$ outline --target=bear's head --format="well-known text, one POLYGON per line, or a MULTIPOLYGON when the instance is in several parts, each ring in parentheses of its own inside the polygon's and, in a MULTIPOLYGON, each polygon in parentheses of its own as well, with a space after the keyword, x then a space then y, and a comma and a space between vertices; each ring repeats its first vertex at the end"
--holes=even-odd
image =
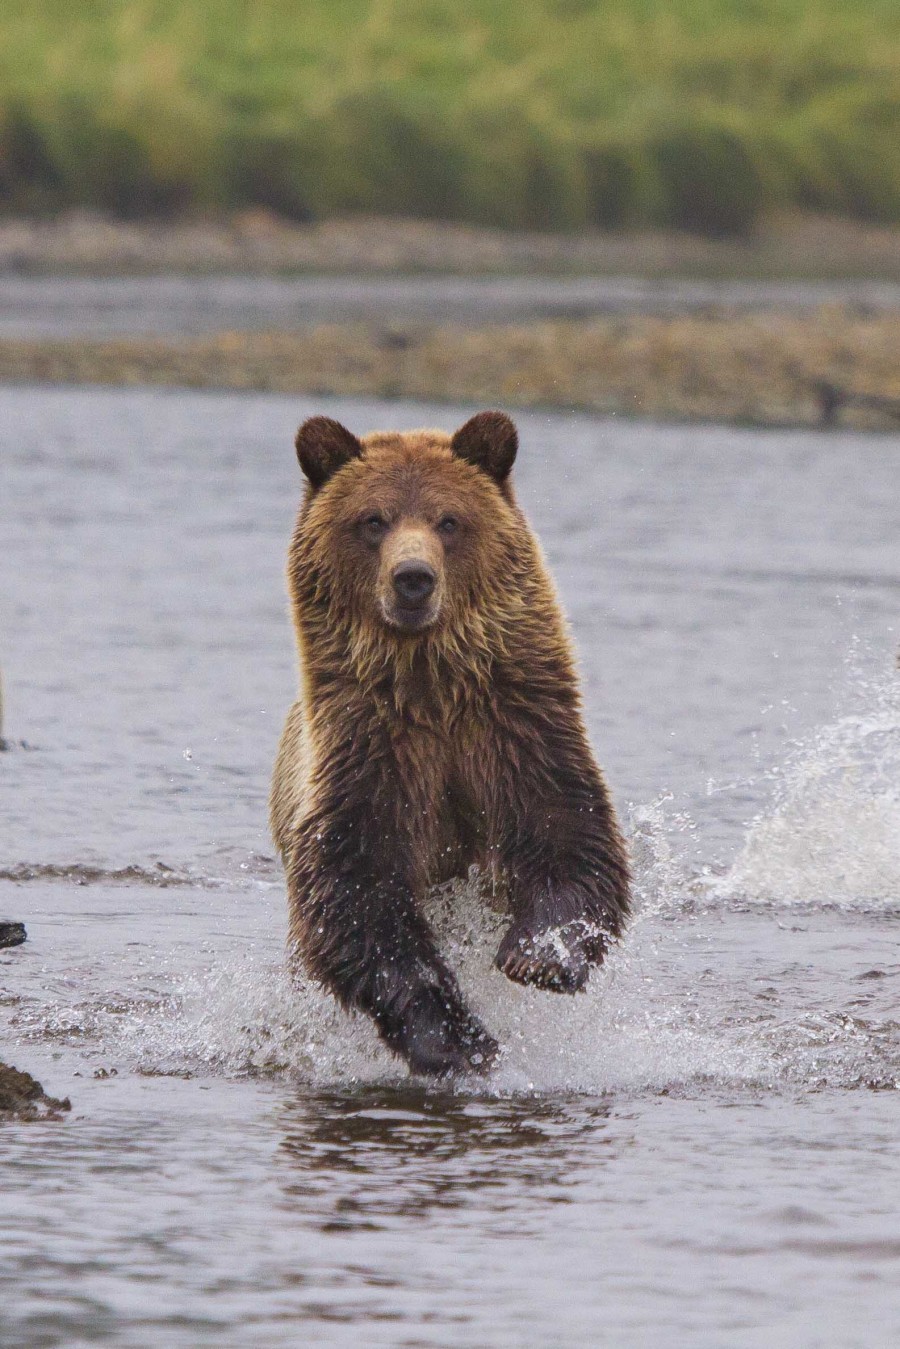
POLYGON ((297 457, 309 484, 291 555, 292 588, 303 609, 310 605, 326 606, 333 620, 346 620, 355 628, 377 626, 387 636, 408 640, 451 628, 459 635, 470 626, 486 591, 497 591, 512 579, 510 571, 525 524, 513 500, 509 476, 517 451, 517 432, 511 420, 501 412, 482 412, 468 420, 453 436, 437 431, 378 433, 359 438, 331 418, 315 417, 304 422, 296 436, 297 457))

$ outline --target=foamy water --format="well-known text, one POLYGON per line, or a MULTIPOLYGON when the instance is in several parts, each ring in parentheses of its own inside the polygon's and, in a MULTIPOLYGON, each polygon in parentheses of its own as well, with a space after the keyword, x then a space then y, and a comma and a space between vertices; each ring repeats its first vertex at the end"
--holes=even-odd
MULTIPOLYGON (((589 725, 630 834, 637 914, 626 938, 580 996, 565 998, 512 986, 491 964, 504 925, 473 877, 429 896, 428 911, 466 993, 503 1047, 491 1078, 438 1086, 412 1082, 363 1020, 346 1016, 322 990, 286 977, 284 886, 264 830, 267 775, 294 676, 280 571, 298 485, 289 432, 313 406, 271 397, 23 390, 0 393, 4 473, 3 592, 7 754, 1 755, 0 909, 28 923, 29 943, 0 955, 0 1053, 74 1103, 64 1124, 1 1125, 0 1340, 4 1345, 589 1344, 644 1345, 892 1345, 900 1334, 897 1129, 900 1077, 900 827, 900 678, 895 671, 897 572, 896 439, 646 427, 524 416, 520 491, 548 549, 581 651, 589 725)), ((462 421, 468 410, 329 403, 353 428, 462 421)))
POLYGON ((752 822, 739 853, 719 887, 723 896, 735 893, 782 903, 880 904, 900 901, 900 674, 890 674, 881 680, 863 680, 851 690, 854 707, 835 721, 816 730, 797 747, 778 772, 774 804, 752 822))
MULTIPOLYGON (((771 905, 804 903, 807 925, 830 933, 834 907, 848 917, 861 906, 887 921, 900 918, 900 866, 889 872, 893 832, 862 854, 856 810, 838 818, 829 793, 830 829, 822 828, 820 783, 833 765, 833 730, 852 758, 844 722, 814 738, 822 753, 817 773, 810 768, 811 749, 798 754, 788 775, 798 829, 788 836, 780 792, 772 809, 751 824, 737 860, 723 877, 693 878, 683 869, 659 805, 635 811, 639 824, 632 838, 638 911, 626 938, 580 996, 565 999, 512 985, 491 964, 506 920, 487 906, 477 875, 431 893, 426 909, 467 997, 501 1043, 501 1058, 487 1083, 475 1078, 455 1084, 454 1090, 477 1095, 678 1091, 685 1095, 730 1087, 815 1090, 871 1084, 900 1086, 900 1039, 894 1025, 813 1006, 800 986, 795 1000, 762 1009, 753 933, 761 927, 747 912, 748 897, 771 905), (718 970, 704 962, 711 930, 738 963, 741 979, 723 988, 718 970), (782 839, 782 849, 770 857, 760 842, 769 834, 782 839), (822 839, 827 836, 828 887, 822 891, 822 839), (799 776, 813 782, 807 801, 796 783, 799 776), (764 858, 758 874, 752 868, 756 853, 764 858), (841 888, 841 875, 852 875, 852 886, 841 888)), ((168 950, 164 939, 143 954, 131 978, 80 1000, 80 979, 67 979, 67 998, 14 1012, 12 1026, 31 1038, 76 1044, 91 1057, 120 1071, 156 1074, 259 1076, 321 1087, 401 1082, 407 1075, 364 1019, 348 1015, 317 985, 288 975, 279 945, 266 937, 235 954, 229 941, 200 951, 190 937, 168 950)), ((284 924, 281 886, 251 881, 243 898, 268 915, 266 926, 278 933, 284 924)), ((867 721, 855 749, 869 751, 867 721)), ((814 986, 829 973, 808 969, 814 986)), ((856 804, 865 815, 857 784, 856 804)))

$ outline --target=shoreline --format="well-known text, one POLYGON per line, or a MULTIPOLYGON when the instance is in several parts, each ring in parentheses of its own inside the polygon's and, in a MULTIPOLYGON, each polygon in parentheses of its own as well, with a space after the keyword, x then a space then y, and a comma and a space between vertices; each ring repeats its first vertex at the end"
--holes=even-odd
POLYGON ((842 427, 875 431, 900 431, 900 314, 862 313, 855 307, 827 307, 807 314, 775 311, 667 315, 623 314, 587 320, 554 320, 480 326, 352 323, 322 324, 293 331, 228 331, 189 337, 0 339, 0 383, 140 385, 471 403, 516 408, 542 407, 672 421, 717 422, 757 426, 842 427))
POLYGON ((23 276, 57 274, 94 276, 203 275, 281 275, 319 273, 488 275, 587 275, 756 279, 867 279, 900 281, 900 228, 865 224, 835 217, 789 214, 768 218, 747 239, 715 238, 668 230, 577 233, 517 232, 445 222, 360 216, 297 225, 261 208, 224 215, 163 220, 123 220, 98 212, 72 210, 50 218, 0 217, 0 273, 23 276))
POLYGON ((266 211, 256 210, 216 218, 126 222, 95 213, 71 212, 47 220, 0 219, 0 382, 168 386, 392 398, 576 410, 605 415, 766 426, 843 426, 876 431, 900 430, 900 230, 816 217, 775 217, 743 242, 667 232, 577 235, 515 233, 446 223, 363 217, 296 226, 266 211))

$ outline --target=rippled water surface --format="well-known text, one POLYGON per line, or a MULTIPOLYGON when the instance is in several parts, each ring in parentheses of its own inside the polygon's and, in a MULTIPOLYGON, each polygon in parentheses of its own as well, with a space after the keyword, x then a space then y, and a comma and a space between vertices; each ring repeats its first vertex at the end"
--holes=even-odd
POLYGON ((679 314, 721 306, 749 311, 772 308, 809 312, 825 305, 863 306, 869 311, 900 310, 900 284, 887 281, 763 281, 659 279, 602 276, 569 278, 520 275, 511 277, 315 275, 288 277, 175 275, 143 277, 20 276, 0 273, 0 335, 10 337, 100 337, 221 332, 229 328, 290 330, 316 323, 359 320, 370 321, 451 322, 466 325, 637 312, 679 314))
POLYGON ((513 987, 490 967, 500 928, 469 884, 431 896, 430 909, 462 982, 505 1048, 491 1081, 439 1089, 408 1081, 365 1024, 348 1020, 315 988, 290 989, 281 971, 285 895, 265 831, 266 780, 295 675, 281 573, 300 484, 290 440, 299 418, 323 409, 362 429, 461 422, 471 409, 188 393, 0 390, 0 593, 8 752, 0 756, 0 915, 26 920, 29 943, 0 955, 0 1056, 29 1069, 74 1106, 63 1122, 0 1125, 0 1343, 12 1345, 292 1346, 299 1344, 430 1346, 634 1345, 887 1346, 900 1343, 900 953, 900 702, 894 666, 900 586, 899 438, 663 427, 523 414, 518 490, 546 545, 581 653, 589 727, 631 835, 640 910, 628 937, 583 997, 569 1000, 513 987))

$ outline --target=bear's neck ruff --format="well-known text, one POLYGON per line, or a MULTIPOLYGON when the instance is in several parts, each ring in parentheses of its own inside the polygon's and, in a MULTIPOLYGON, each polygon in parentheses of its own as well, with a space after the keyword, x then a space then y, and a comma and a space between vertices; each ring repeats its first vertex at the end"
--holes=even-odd
POLYGON ((458 616, 451 626, 439 622, 424 632, 414 635, 400 633, 376 621, 360 625, 348 622, 333 625, 327 637, 321 632, 305 645, 314 679, 317 668, 332 675, 337 667, 359 692, 372 699, 383 715, 393 712, 404 717, 445 720, 448 715, 488 694, 495 665, 507 645, 500 638, 500 625, 488 625, 475 610, 461 620, 458 616))

